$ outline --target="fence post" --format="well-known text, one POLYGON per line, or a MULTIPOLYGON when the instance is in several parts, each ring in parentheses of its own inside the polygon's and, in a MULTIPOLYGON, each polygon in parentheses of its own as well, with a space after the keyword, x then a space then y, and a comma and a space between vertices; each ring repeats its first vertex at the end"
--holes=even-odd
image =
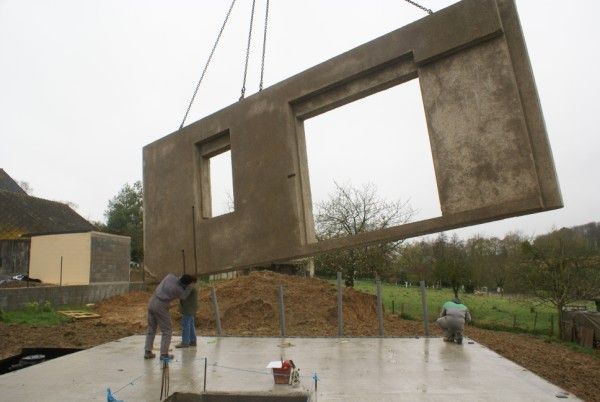
POLYGON ((280 316, 279 314, 280 320, 280 332, 282 337, 286 337, 285 313, 284 306, 284 300, 283 285, 279 285, 278 291, 279 295, 279 304, 280 316))
POLYGON ((428 314, 427 297, 426 292, 425 283, 422 279, 420 282, 420 287, 422 303, 423 320, 424 326, 425 336, 429 336, 429 319, 428 314))
POLYGON ((338 336, 343 336, 344 334, 343 327, 344 329, 343 316, 343 301, 342 278, 342 272, 338 270, 337 275, 337 304, 338 326, 338 336))
POLYGON ((392 299, 392 314, 395 314, 395 301, 396 300, 392 299))
POLYGON ((215 318, 217 328, 217 332, 218 336, 222 336, 222 330, 220 318, 220 314, 218 304, 216 292, 214 287, 212 287, 211 290, 211 298, 213 306, 213 310, 215 318))
POLYGON ((550 316, 550 336, 554 336, 554 317, 552 313, 550 316))
POLYGON ((377 313, 379 330, 379 336, 384 336, 384 327, 382 302, 381 285, 381 281, 379 277, 377 277, 376 280, 377 302, 377 310, 376 308, 377 313))
POLYGON ((537 320, 538 314, 536 310, 534 317, 533 330, 534 333, 536 330, 537 320))
POLYGON ((516 323, 517 321, 516 314, 513 314, 513 328, 516 328, 516 323))
POLYGON ((63 269, 63 256, 61 256, 60 261, 60 273, 59 286, 62 286, 63 269))
POLYGON ((404 303, 401 303, 400 310, 400 318, 404 318, 404 303))

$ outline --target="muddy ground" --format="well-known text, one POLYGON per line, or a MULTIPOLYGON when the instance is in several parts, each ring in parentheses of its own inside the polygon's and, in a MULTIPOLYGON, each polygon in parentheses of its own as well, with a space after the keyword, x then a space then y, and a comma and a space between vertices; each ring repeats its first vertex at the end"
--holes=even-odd
MULTIPOLYGON (((286 328, 288 336, 333 336, 337 335, 336 302, 336 289, 331 283, 313 278, 300 278, 263 271, 216 284, 223 330, 227 335, 258 336, 279 336, 277 286, 285 286, 286 328)), ((9 326, 0 322, 0 359, 20 353, 21 347, 67 347, 86 348, 134 334, 143 334, 145 330, 147 301, 151 293, 135 292, 126 295, 113 297, 98 304, 95 309, 102 318, 76 321, 53 327, 40 327, 20 325, 9 326)), ((600 401, 600 352, 594 357, 571 349, 563 344, 547 341, 530 335, 493 331, 467 327, 466 335, 557 385, 588 401, 600 401)), ((344 314, 345 334, 349 336, 377 336, 377 325, 374 296, 347 289, 344 293, 344 314)), ((385 314, 385 336, 420 336, 424 334, 421 322, 403 320, 392 314, 385 314)), ((197 317, 198 334, 203 335, 216 335, 215 325, 210 308, 209 288, 202 288, 200 294, 201 302, 197 317)), ((175 302, 172 307, 176 334, 180 329, 178 308, 175 302)), ((441 335, 437 328, 432 327, 433 335, 441 335)))

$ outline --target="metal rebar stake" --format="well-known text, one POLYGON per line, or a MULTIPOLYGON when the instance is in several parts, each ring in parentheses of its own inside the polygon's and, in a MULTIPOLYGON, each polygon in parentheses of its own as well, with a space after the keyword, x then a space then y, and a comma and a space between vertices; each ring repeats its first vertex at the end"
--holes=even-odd
POLYGON ((169 364, 167 359, 165 359, 164 361, 163 359, 162 374, 162 379, 161 388, 160 401, 164 398, 168 397, 169 393, 169 364))
POLYGON ((218 336, 222 336, 222 328, 220 319, 220 315, 217 298, 216 291, 214 287, 212 287, 211 290, 211 298, 213 306, 214 315, 217 328, 217 332, 218 336))
POLYGON ((278 290, 279 299, 280 321, 280 332, 282 337, 286 337, 285 311, 284 300, 284 296, 283 285, 279 285, 278 290))
POLYGON ((342 273, 337 271, 337 304, 338 326, 338 336, 343 336, 344 334, 343 309, 343 301, 342 280, 342 273))
POLYGON ((376 283, 376 288, 377 298, 376 296, 377 304, 376 309, 378 321, 379 336, 384 336, 384 329, 383 312, 382 303, 381 284, 381 280, 377 276, 376 283))
POLYGON ((425 336, 429 336, 429 321, 428 312, 427 297, 426 293, 425 282, 424 281, 420 281, 420 287, 422 303, 423 319, 424 326, 425 336))
POLYGON ((203 392, 206 392, 206 387, 207 377, 206 379, 207 373, 207 357, 205 357, 204 360, 204 373, 203 388, 203 392))

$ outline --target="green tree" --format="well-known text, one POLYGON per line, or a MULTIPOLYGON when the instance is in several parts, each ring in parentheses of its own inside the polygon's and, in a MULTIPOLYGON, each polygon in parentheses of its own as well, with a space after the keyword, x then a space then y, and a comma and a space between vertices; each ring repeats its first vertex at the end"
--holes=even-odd
MULTIPOLYGON (((315 217, 317 238, 321 240, 354 235, 361 233, 380 229, 405 223, 410 220, 414 213, 408 202, 403 201, 389 202, 381 198, 377 193, 376 187, 372 184, 365 185, 360 188, 335 183, 335 190, 328 200, 317 204, 317 211, 315 217)), ((315 258, 315 269, 320 274, 330 275, 339 270, 343 270, 345 285, 352 288, 355 277, 371 277, 394 266, 394 255, 400 242, 392 242, 327 253, 315 258)))
POLYGON ((114 198, 109 201, 107 209, 104 214, 107 221, 105 228, 108 232, 131 237, 131 259, 139 264, 143 259, 143 190, 141 181, 137 181, 133 185, 125 184, 114 198))
MULTIPOLYGON (((527 241, 523 243, 523 250, 527 259, 521 273, 530 292, 542 301, 550 303, 556 307, 561 323, 563 308, 571 303, 583 300, 589 300, 597 296, 600 288, 600 260, 590 242, 573 230, 564 228, 536 238, 533 242, 527 241)), ((562 325, 559 325, 559 332, 562 337, 563 330, 562 325)))

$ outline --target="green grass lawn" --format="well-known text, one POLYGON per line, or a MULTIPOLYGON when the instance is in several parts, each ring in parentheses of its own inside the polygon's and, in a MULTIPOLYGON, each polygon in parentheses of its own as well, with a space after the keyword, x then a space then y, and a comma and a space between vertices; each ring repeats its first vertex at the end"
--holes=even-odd
MULTIPOLYGON (((528 297, 512 295, 506 295, 502 296, 494 294, 478 296, 470 294, 460 294, 459 296, 464 304, 469 308, 473 319, 473 325, 483 328, 545 334, 550 333, 551 323, 551 316, 554 321, 554 334, 557 335, 557 312, 552 306, 528 297)), ((422 320, 422 311, 420 289, 416 287, 405 288, 391 284, 382 283, 382 295, 385 312, 403 313, 404 318, 416 320, 422 320)), ((451 289, 427 289, 428 306, 430 321, 435 320, 439 315, 443 303, 454 298, 451 289)), ((368 293, 375 294, 375 286, 374 281, 359 280, 355 282, 355 289, 368 293)), ((588 309, 593 309, 593 303, 589 303, 588 309)))
MULTIPOLYGON (((70 318, 58 313, 56 309, 48 302, 41 303, 31 302, 26 304, 23 309, 12 311, 0 311, 0 322, 11 325, 12 324, 21 324, 47 326, 58 325, 71 320, 70 318)), ((91 311, 91 309, 85 306, 62 306, 57 310, 74 310, 91 311)))

